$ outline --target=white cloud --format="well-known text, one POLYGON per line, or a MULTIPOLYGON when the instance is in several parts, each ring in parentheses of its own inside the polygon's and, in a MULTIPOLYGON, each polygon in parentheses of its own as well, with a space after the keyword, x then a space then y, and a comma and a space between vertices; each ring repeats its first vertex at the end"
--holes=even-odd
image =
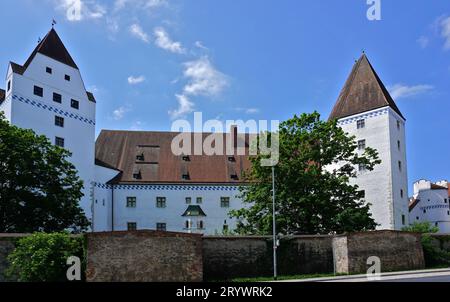
POLYGON ((187 96, 178 94, 176 96, 179 105, 178 109, 169 111, 169 115, 170 115, 172 119, 175 119, 186 116, 188 114, 193 112, 195 104, 191 102, 187 96))
POLYGON ((165 50, 169 51, 173 53, 178 53, 180 54, 185 53, 185 49, 182 46, 180 42, 174 42, 169 36, 165 29, 161 27, 158 27, 154 29, 155 40, 155 44, 159 47, 165 50))
POLYGON ((134 85, 139 84, 145 81, 145 77, 143 76, 133 77, 135 76, 131 76, 127 78, 129 85, 134 85))
POLYGON ((196 47, 204 50, 210 50, 206 47, 205 47, 201 41, 196 41, 195 44, 196 47))
POLYGON ((122 106, 113 111, 113 118, 118 121, 119 120, 123 119, 126 113, 130 111, 130 109, 122 106))
POLYGON ((434 87, 430 85, 422 84, 421 85, 409 86, 401 84, 397 84, 390 87, 389 88, 389 89, 391 96, 395 99, 405 98, 414 96, 428 92, 434 89, 434 87))
POLYGON ((239 112, 245 112, 247 114, 256 114, 260 112, 260 109, 256 108, 245 108, 239 107, 234 109, 239 112))
POLYGON ((56 0, 57 6, 60 10, 63 10, 68 21, 74 22, 81 21, 85 19, 97 19, 101 18, 105 16, 107 12, 106 8, 92 0, 56 0))
POLYGON ((444 17, 446 18, 442 18, 439 23, 440 27, 440 33, 441 35, 444 39, 445 40, 444 47, 445 50, 450 50, 450 17, 444 17))
POLYGON ((137 38, 146 43, 149 43, 150 41, 148 34, 144 31, 140 25, 136 23, 135 23, 130 26, 130 33, 137 38))
POLYGON ((168 6, 168 1, 166 0, 116 0, 114 3, 114 11, 116 12, 122 10, 128 6, 129 7, 134 8, 140 10, 144 9, 147 10, 152 10, 159 7, 168 6))
POLYGON ((425 36, 422 36, 417 39, 417 43, 419 44, 422 49, 423 47, 423 49, 427 47, 429 43, 429 39, 425 36))
POLYGON ((184 64, 185 69, 184 72, 184 77, 188 79, 188 84, 184 88, 184 93, 190 95, 216 96, 220 94, 227 85, 228 87, 228 81, 227 76, 222 73, 215 68, 207 57, 203 57, 197 60, 188 62, 184 64))

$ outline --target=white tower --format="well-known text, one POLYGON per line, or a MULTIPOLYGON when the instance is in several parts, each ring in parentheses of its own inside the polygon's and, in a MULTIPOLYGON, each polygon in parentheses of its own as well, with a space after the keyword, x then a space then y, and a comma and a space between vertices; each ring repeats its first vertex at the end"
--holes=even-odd
POLYGON ((70 160, 77 168, 79 177, 84 181, 83 197, 80 203, 88 218, 91 219, 92 205, 90 193, 94 170, 95 130, 95 113, 96 105, 94 95, 86 91, 79 69, 65 47, 53 27, 41 42, 37 46, 23 66, 10 62, 7 73, 5 99, 0 104, 0 111, 4 111, 6 117, 10 123, 21 128, 34 130, 37 134, 47 136, 54 144, 64 147, 72 153, 70 160))
POLYGON ((363 166, 357 167, 358 173, 357 178, 353 180, 365 193, 365 200, 372 204, 371 211, 375 220, 379 225, 378 229, 394 229, 398 230, 408 225, 408 190, 405 133, 405 119, 365 55, 365 54, 356 62, 331 114, 329 119, 337 119, 343 130, 356 138, 360 152, 364 152, 365 147, 370 147, 376 149, 382 162, 372 171, 366 171, 363 166))

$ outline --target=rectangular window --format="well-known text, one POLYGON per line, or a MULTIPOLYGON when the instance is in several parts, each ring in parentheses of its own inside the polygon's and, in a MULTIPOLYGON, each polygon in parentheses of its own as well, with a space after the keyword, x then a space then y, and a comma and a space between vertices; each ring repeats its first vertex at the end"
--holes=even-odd
POLYGON ((444 200, 444 203, 447 203, 448 201, 448 199, 446 197, 444 200))
POLYGON ((79 101, 72 99, 71 102, 71 107, 78 110, 79 108, 79 101))
POLYGON ((406 223, 406 219, 405 215, 402 215, 402 225, 405 225, 406 223))
POLYGON ((190 161, 190 157, 188 156, 184 156, 183 155, 182 160, 188 162, 190 161))
POLYGON ((204 222, 200 220, 200 221, 197 222, 197 229, 202 230, 204 229, 204 222))
POLYGON ((192 202, 192 198, 190 197, 186 197, 185 201, 186 199, 186 204, 191 204, 192 202))
POLYGON ((402 170, 402 162, 400 161, 398 161, 398 165, 400 173, 402 170))
POLYGON ((402 199, 404 196, 404 192, 402 188, 400 191, 400 195, 402 199))
POLYGON ((400 130, 401 125, 400 121, 397 121, 397 129, 400 130))
POLYGON ((228 197, 222 197, 221 200, 221 208, 229 208, 230 206, 230 198, 228 197))
POLYGON ((183 180, 190 180, 190 178, 189 174, 183 174, 182 177, 183 180))
POLYGON ((137 202, 137 198, 135 197, 127 197, 127 208, 136 208, 137 202))
POLYGON ((157 208, 166 208, 166 198, 164 197, 157 197, 157 202, 156 204, 157 208))
POLYGON ((62 101, 62 95, 57 93, 53 93, 53 101, 57 103, 60 103, 61 105, 62 101))
POLYGON ((127 226, 128 231, 137 231, 137 223, 135 222, 129 222, 128 221, 127 226))
POLYGON ((65 75, 65 79, 66 81, 70 81, 71 79, 72 78, 68 75, 65 75))
POLYGON ((400 152, 401 148, 401 144, 399 140, 397 142, 398 149, 400 152))
POLYGON ((358 143, 358 150, 362 151, 365 150, 366 146, 366 140, 359 140, 358 143))
POLYGON ((43 97, 43 88, 42 88, 38 86, 34 86, 34 95, 41 97, 43 97))
POLYGON ((157 223, 157 231, 160 231, 165 232, 167 228, 167 224, 165 223, 157 223))
POLYGON ((65 142, 64 138, 58 137, 56 137, 55 140, 55 145, 60 147, 63 148, 64 148, 65 142))
POLYGON ((11 80, 9 80, 7 84, 7 92, 9 92, 11 88, 11 80))
POLYGON ((361 129, 365 128, 365 120, 363 119, 359 120, 357 122, 357 129, 361 129))
POLYGON ((362 164, 359 164, 358 167, 359 172, 365 172, 367 170, 366 165, 362 164))
POLYGON ((59 127, 64 127, 64 118, 59 116, 55 116, 55 125, 59 127))
POLYGON ((202 197, 197 197, 196 200, 197 205, 198 204, 202 204, 203 202, 203 201, 202 197))
POLYGON ((48 74, 52 74, 52 68, 48 67, 46 67, 46 71, 48 74))

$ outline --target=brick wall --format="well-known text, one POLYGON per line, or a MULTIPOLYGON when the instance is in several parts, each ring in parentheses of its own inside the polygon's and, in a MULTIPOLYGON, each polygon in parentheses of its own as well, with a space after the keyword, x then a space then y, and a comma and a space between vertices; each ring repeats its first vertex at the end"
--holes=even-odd
POLYGON ((87 234, 87 281, 94 282, 110 282, 114 281, 127 282, 199 282, 203 280, 202 247, 202 235, 158 232, 150 231, 133 232, 93 233, 87 234))
MULTIPOLYGON (((204 274, 205 280, 224 280, 241 277, 250 277, 271 276, 273 273, 273 242, 271 237, 203 237, 203 258, 204 274)), ((278 251, 278 271, 280 275, 289 275, 323 273, 333 273, 333 265, 331 243, 332 237, 328 236, 295 236, 281 239, 278 251)))
POLYGON ((381 272, 418 269, 423 269, 425 265, 423 251, 420 240, 422 235, 415 233, 392 231, 375 231, 377 232, 354 233, 335 237, 333 240, 333 250, 336 263, 336 273, 364 273, 368 270, 367 259, 372 256, 376 256, 380 258, 381 262, 381 272))

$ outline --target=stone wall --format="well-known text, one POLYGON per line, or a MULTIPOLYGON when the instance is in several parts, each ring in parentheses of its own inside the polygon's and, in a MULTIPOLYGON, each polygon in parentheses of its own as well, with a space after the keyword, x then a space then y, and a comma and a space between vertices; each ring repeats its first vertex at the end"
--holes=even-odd
POLYGON ((145 231, 136 232, 93 233, 87 234, 87 269, 86 276, 88 282, 111 282, 115 281, 124 282, 201 282, 203 278, 202 249, 202 235, 145 231))
POLYGON ((421 269, 425 268, 425 264, 422 246, 421 245, 421 235, 416 233, 392 231, 377 231, 373 232, 355 233, 333 237, 333 251, 336 264, 336 273, 350 274, 367 272, 368 267, 367 263, 367 259, 372 256, 376 256, 380 258, 381 262, 381 272, 397 271, 404 270, 421 269))
POLYGON ((434 240, 434 245, 438 248, 445 251, 450 252, 450 234, 431 234, 431 236, 434 240))
MULTIPOLYGON (((203 237, 203 258, 204 274, 205 280, 224 280, 241 277, 250 277, 271 276, 273 273, 273 242, 271 237, 203 237)), ((278 270, 279 275, 290 275, 324 273, 333 273, 333 255, 331 247, 332 236, 295 236, 282 238, 277 252, 278 270)))

